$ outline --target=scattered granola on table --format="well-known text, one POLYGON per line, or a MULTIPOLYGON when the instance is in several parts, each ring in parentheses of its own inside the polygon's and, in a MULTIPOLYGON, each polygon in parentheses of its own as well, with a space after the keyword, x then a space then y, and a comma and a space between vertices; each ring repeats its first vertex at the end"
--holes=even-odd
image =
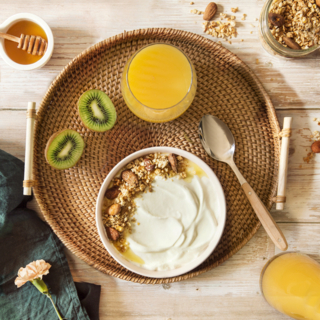
POLYGON ((132 232, 133 225, 137 222, 134 217, 136 208, 135 202, 135 198, 139 197, 141 193, 152 192, 152 183, 156 177, 160 176, 165 179, 171 178, 177 176, 183 179, 187 177, 186 171, 187 163, 183 157, 172 154, 167 155, 159 153, 155 153, 133 160, 122 169, 121 173, 114 177, 105 194, 103 205, 103 222, 106 228, 108 238, 113 241, 116 248, 121 252, 125 252, 129 248, 129 244, 126 240, 126 235, 132 232))
POLYGON ((309 152, 306 157, 303 157, 303 161, 307 163, 309 163, 312 158, 313 158, 314 154, 313 152, 309 152))
POLYGON ((317 122, 318 125, 320 125, 320 118, 313 118, 313 121, 317 122))
POLYGON ((229 20, 231 21, 223 22, 219 21, 215 22, 214 21, 210 22, 204 22, 203 24, 203 28, 206 34, 212 35, 214 37, 218 38, 222 38, 226 40, 234 38, 237 36, 236 26, 236 22, 233 20, 229 20))
POLYGON ((314 141, 319 141, 320 139, 320 132, 318 131, 314 131, 313 134, 313 138, 316 140, 314 141))
POLYGON ((286 47, 289 47, 293 49, 307 49, 313 46, 320 44, 320 9, 317 5, 315 0, 275 0, 270 7, 269 18, 269 27, 275 39, 281 44, 286 47))
MULTIPOLYGON (((306 157, 303 157, 303 161, 307 163, 309 163, 312 158, 313 158, 315 153, 320 153, 320 132, 318 131, 314 131, 312 136, 310 137, 314 139, 314 141, 311 146, 311 152, 308 153, 306 157)), ((314 118, 313 120, 318 122, 319 125, 319 118, 314 118)))
MULTIPOLYGON (((199 14, 204 14, 203 18, 208 21, 202 23, 204 31, 207 34, 217 38, 221 38, 227 41, 233 39, 231 38, 236 38, 237 34, 236 23, 236 16, 233 15, 229 16, 225 13, 220 13, 219 17, 221 21, 210 21, 215 15, 217 10, 217 6, 214 2, 209 3, 204 12, 196 9, 191 10, 190 12, 196 14, 201 15, 199 14)), ((230 9, 234 13, 238 12, 238 7, 230 9)), ((245 13, 243 16, 246 17, 245 13)))

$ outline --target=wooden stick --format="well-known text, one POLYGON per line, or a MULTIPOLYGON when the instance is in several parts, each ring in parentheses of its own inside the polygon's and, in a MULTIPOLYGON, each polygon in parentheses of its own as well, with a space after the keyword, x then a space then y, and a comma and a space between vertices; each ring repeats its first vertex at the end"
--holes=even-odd
MULTIPOLYGON (((34 133, 35 115, 35 111, 36 103, 34 102, 28 102, 27 122, 26 135, 25 161, 24 182, 31 182, 32 178, 33 154, 34 142, 34 133)), ((32 193, 32 187, 30 186, 25 186, 23 189, 23 194, 26 195, 31 195, 32 193)))
MULTIPOLYGON (((279 167, 278 184, 277 197, 285 199, 286 194, 287 176, 288 164, 289 146, 290 138, 289 134, 282 136, 279 167)), ((283 130, 282 132, 286 132, 284 131, 290 132, 291 127, 292 121, 292 117, 285 117, 284 119, 283 130)), ((283 210, 284 208, 284 203, 285 201, 281 202, 277 202, 276 205, 276 210, 283 210)))
POLYGON ((20 42, 20 38, 17 37, 9 34, 1 33, 0 31, 0 38, 2 38, 12 41, 19 43, 20 42))

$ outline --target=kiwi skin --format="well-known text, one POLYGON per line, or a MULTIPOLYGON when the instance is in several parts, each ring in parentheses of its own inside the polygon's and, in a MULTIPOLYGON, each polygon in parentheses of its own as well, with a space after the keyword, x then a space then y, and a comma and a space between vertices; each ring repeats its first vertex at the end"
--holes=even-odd
POLYGON ((107 94, 105 92, 98 89, 90 89, 82 93, 78 101, 78 106, 77 111, 82 123, 84 127, 91 131, 96 132, 101 132, 99 133, 105 132, 112 129, 116 122, 117 116, 116 110, 111 100, 107 94), (113 107, 115 114, 115 120, 111 128, 110 128, 106 130, 96 130, 92 128, 89 127, 82 118, 82 116, 80 112, 80 104, 81 100, 83 97, 84 96, 90 92, 95 92, 93 91, 100 92, 106 96, 110 101, 113 107))
MULTIPOLYGON (((67 130, 72 130, 70 129, 63 129, 53 134, 49 139, 46 145, 45 152, 45 157, 48 164, 53 168, 57 170, 66 170, 62 168, 57 168, 50 165, 47 155, 48 154, 48 150, 51 144, 56 137, 63 132, 67 130)), ((72 166, 74 166, 80 161, 81 157, 79 157, 78 161, 72 166)), ((85 142, 83 143, 85 144, 85 142)), ((85 145, 84 146, 85 149, 85 145)))

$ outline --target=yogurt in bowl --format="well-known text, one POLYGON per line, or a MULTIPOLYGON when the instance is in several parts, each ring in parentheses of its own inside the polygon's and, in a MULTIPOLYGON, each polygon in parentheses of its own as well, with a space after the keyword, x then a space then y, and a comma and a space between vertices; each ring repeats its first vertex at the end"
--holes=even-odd
POLYGON ((217 178, 213 172, 202 160, 188 152, 178 149, 166 147, 154 147, 139 151, 127 157, 111 170, 101 187, 96 204, 96 219, 98 231, 103 244, 116 261, 131 271, 148 277, 161 278, 178 276, 192 270, 200 264, 210 255, 217 245, 223 233, 226 217, 226 205, 222 188, 217 178), (179 168, 178 173, 173 172, 173 166, 164 161, 168 158, 162 155, 160 159, 152 159, 150 164, 155 173, 151 173, 145 176, 137 170, 139 164, 135 167, 130 166, 136 159, 143 159, 147 155, 159 154, 164 155, 175 154, 179 160, 177 164, 179 168), (118 177, 124 170, 128 171, 128 167, 139 180, 135 181, 135 190, 143 185, 142 191, 134 197, 135 211, 131 213, 131 204, 126 203, 129 188, 129 194, 133 194, 130 184, 118 177), (105 194, 116 180, 121 191, 120 195, 106 205, 105 194), (115 215, 106 215, 106 210, 114 202, 123 211, 115 215), (130 225, 129 232, 125 232, 122 227, 130 225), (128 217, 132 217, 133 223, 127 223, 128 217), (157 168, 158 163, 161 170, 157 168), (121 236, 118 240, 119 232, 121 236))

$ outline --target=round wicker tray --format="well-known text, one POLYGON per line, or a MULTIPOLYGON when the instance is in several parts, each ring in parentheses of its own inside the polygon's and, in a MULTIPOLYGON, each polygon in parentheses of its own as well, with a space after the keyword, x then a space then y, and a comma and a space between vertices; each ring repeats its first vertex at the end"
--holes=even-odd
POLYGON ((161 28, 138 30, 121 34, 105 40, 87 49, 66 66, 53 82, 45 96, 38 111, 35 132, 34 165, 35 195, 46 220, 65 245, 77 256, 104 273, 123 279, 141 283, 166 283, 184 280, 200 274, 218 266, 244 246, 260 227, 260 223, 245 196, 236 177, 228 165, 215 161, 208 157, 201 145, 198 135, 198 122, 204 114, 213 114, 225 121, 235 136, 236 144, 235 162, 245 177, 270 210, 276 189, 279 152, 279 126, 271 100, 254 74, 239 58, 220 45, 199 35, 177 30, 161 28), (227 206, 227 221, 223 236, 217 248, 207 260, 193 271, 178 277, 162 279, 147 278, 130 272, 117 263, 108 253, 99 238, 95 223, 95 205, 98 192, 103 181, 109 171, 122 159, 133 152, 150 146, 166 146, 175 147, 189 151, 201 158, 212 168, 220 180, 226 196, 227 206), (191 59, 196 69, 198 80, 197 94, 191 107, 179 118, 171 122, 159 124, 148 123, 136 117, 126 106, 120 91, 120 80, 122 71, 126 61, 137 49, 153 42, 162 42, 174 44, 182 49, 191 59), (116 107, 118 118, 115 128, 105 133, 94 133, 84 127, 77 113, 77 102, 82 92, 93 88, 102 90, 108 94, 116 107), (74 129, 82 135, 86 143, 85 153, 75 168, 61 171, 54 170, 46 162, 44 155, 46 142, 53 133, 65 128, 74 129))

